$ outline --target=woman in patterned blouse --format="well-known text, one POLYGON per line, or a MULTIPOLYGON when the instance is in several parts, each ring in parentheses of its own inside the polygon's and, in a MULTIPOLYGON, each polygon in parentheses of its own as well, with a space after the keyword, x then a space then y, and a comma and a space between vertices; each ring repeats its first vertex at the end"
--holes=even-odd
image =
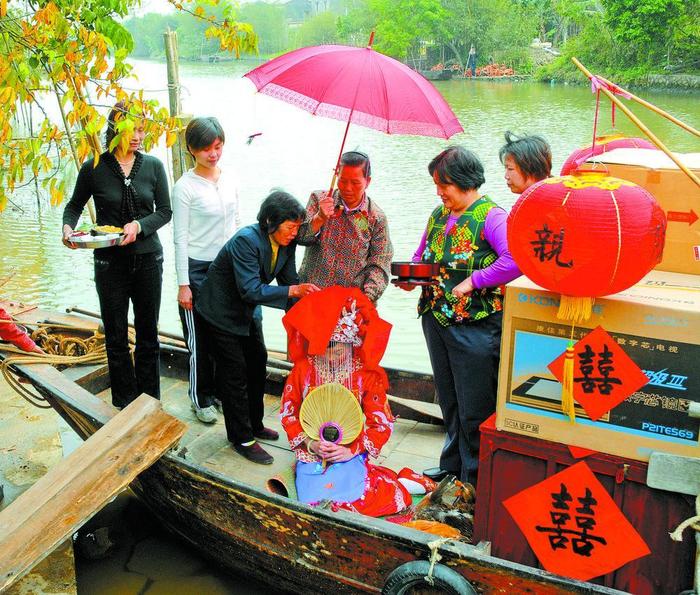
POLYGON ((485 182, 483 166, 475 154, 459 146, 452 146, 443 151, 431 161, 428 168, 442 203, 431 214, 419 247, 414 256, 415 261, 439 263, 438 283, 423 287, 418 307, 433 369, 436 390, 446 426, 447 437, 440 459, 439 474, 450 473, 469 483, 476 484, 479 455, 479 425, 495 411, 502 314, 502 285, 521 275, 507 247, 506 226, 507 214, 486 195, 480 194, 479 188, 485 182))

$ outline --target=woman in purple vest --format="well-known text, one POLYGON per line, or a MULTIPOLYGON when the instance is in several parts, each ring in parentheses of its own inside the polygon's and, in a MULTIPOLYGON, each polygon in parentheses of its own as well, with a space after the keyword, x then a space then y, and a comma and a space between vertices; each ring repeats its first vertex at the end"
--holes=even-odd
POLYGON ((440 459, 440 468, 427 470, 426 475, 439 479, 448 473, 476 486, 479 452, 479 425, 495 411, 501 330, 503 285, 521 275, 508 250, 506 228, 507 213, 478 190, 485 181, 483 165, 474 153, 458 146, 452 146, 443 151, 431 161, 428 168, 442 203, 431 214, 413 261, 440 263, 438 283, 423 287, 418 306, 434 375, 436 391, 446 427, 447 437, 440 459))

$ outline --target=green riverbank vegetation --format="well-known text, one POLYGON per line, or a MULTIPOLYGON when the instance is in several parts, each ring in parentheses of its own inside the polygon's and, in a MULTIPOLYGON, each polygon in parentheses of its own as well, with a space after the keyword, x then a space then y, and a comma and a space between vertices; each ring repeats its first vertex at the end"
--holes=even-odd
POLYGON ((571 36, 561 47, 561 57, 538 70, 537 77, 544 80, 581 81, 580 73, 572 64, 570 58, 576 56, 593 71, 600 73, 620 84, 627 84, 700 88, 700 0, 601 0, 594 2, 566 2, 569 6, 568 18, 571 36))
POLYGON ((570 63, 569 57, 578 56, 591 70, 617 82, 662 85, 671 78, 679 84, 700 87, 700 0, 286 0, 234 3, 227 0, 171 0, 173 13, 136 16, 141 0, 0 0, 0 101, 4 109, 0 111, 0 212, 19 190, 28 187, 59 205, 67 190, 66 169, 75 169, 90 156, 98 158, 103 148, 99 135, 104 128, 106 112, 118 101, 128 100, 131 107, 118 127, 115 143, 121 142, 139 121, 147 129, 146 148, 165 135, 167 145, 173 144, 179 125, 159 103, 123 89, 122 81, 131 74, 130 57, 159 59, 164 56, 163 33, 169 29, 178 33, 181 60, 222 61, 248 55, 263 59, 297 47, 327 43, 366 44, 371 31, 376 31, 375 48, 424 71, 438 64, 464 73, 471 45, 475 45, 477 66, 495 63, 540 79, 586 82, 570 63))
MULTIPOLYGON (((531 75, 540 80, 558 80, 583 83, 587 82, 569 60, 575 55, 592 70, 622 83, 648 84, 654 76, 688 75, 690 81, 700 73, 700 0, 289 0, 272 3, 260 1, 239 4, 235 18, 252 25, 259 37, 260 57, 269 57, 294 48, 325 43, 366 44, 371 31, 376 31, 375 48, 420 70, 429 69, 437 64, 462 70, 466 67, 470 45, 474 45, 477 52, 477 67, 492 63, 504 64, 520 74, 531 75)), ((125 24, 135 39, 135 57, 160 58, 163 54, 161 36, 166 27, 177 30, 183 60, 218 60, 217 49, 203 39, 203 24, 178 13, 168 15, 150 14, 128 20, 125 24)))

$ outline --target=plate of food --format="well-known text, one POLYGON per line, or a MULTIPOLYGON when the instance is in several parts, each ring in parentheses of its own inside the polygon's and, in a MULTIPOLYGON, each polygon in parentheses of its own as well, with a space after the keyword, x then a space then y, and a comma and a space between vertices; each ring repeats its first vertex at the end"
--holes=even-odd
POLYGON ((96 249, 117 246, 121 243, 123 236, 123 229, 113 226, 95 226, 88 229, 81 229, 77 230, 70 235, 68 239, 69 245, 74 248, 96 249))

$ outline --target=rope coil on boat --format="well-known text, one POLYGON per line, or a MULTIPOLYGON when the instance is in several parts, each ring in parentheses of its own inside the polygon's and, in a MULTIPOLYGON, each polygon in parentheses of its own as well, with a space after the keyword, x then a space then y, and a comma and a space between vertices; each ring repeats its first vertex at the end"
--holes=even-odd
MULTIPOLYGON (((7 384, 24 399, 37 408, 46 409, 52 407, 46 403, 46 399, 24 385, 19 374, 11 368, 16 365, 39 364, 58 365, 66 367, 83 364, 98 364, 107 362, 106 348, 103 335, 98 328, 86 339, 74 336, 66 336, 51 332, 52 329, 86 330, 76 326, 47 323, 37 323, 38 328, 29 335, 33 341, 43 349, 45 353, 33 353, 24 351, 11 345, 0 343, 0 350, 9 354, 0 364, 0 371, 7 384)), ((132 345, 134 338, 130 332, 129 338, 132 345)))
POLYGON ((696 498, 696 516, 691 517, 682 522, 673 532, 669 533, 670 537, 673 541, 681 542, 683 539, 682 535, 685 529, 689 527, 698 532, 700 532, 700 494, 696 498))

